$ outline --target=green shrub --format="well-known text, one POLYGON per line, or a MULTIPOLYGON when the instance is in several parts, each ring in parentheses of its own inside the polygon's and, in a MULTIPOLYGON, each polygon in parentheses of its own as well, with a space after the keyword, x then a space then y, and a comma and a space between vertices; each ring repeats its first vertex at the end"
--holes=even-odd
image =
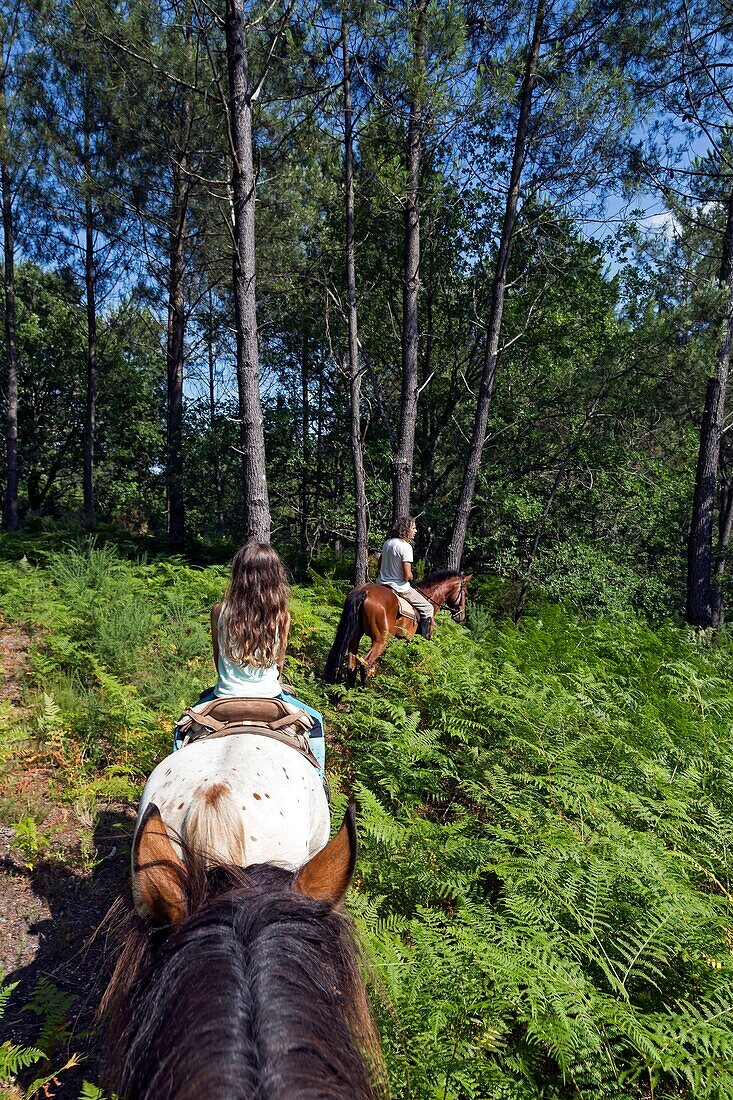
MULTIPOLYGON (((368 950, 393 1093, 396 1098, 592 1100, 723 1100, 733 1095, 733 963, 731 949, 733 818, 733 689, 730 640, 700 637, 670 624, 654 629, 619 602, 607 600, 608 614, 583 615, 536 595, 518 630, 509 619, 511 587, 476 579, 466 629, 441 616, 436 641, 394 642, 366 692, 325 689, 317 675, 335 633, 347 584, 313 576, 311 585, 293 590, 291 646, 285 672, 299 694, 325 711, 335 820, 354 796, 359 806, 360 856, 351 905, 368 950)), ((43 568, 0 561, 4 613, 34 628, 33 685, 27 701, 35 706, 37 741, 67 763, 58 776, 62 798, 131 792, 169 747, 172 720, 213 678, 207 610, 224 589, 225 569, 194 570, 179 561, 133 562, 90 546, 47 554, 43 568)))

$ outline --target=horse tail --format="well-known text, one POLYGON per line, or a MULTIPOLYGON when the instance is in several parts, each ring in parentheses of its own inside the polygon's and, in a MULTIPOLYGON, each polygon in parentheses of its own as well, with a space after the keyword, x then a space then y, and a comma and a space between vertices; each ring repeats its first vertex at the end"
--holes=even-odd
POLYGON ((226 783, 217 782, 198 792, 187 808, 181 827, 181 836, 186 845, 203 855, 207 862, 223 863, 242 867, 246 865, 244 817, 241 806, 226 783))
POLYGON ((323 679, 328 683, 338 683, 341 679, 342 666, 350 643, 360 629, 361 612, 367 591, 363 588, 352 590, 346 599, 334 642, 326 660, 323 672, 323 679))

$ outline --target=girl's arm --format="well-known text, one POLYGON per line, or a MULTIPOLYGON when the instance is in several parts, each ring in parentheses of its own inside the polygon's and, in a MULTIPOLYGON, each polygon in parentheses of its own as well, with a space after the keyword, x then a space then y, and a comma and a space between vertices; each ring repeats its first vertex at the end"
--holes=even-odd
POLYGON ((219 645, 218 636, 218 622, 221 609, 221 601, 212 608, 210 617, 211 623, 211 635, 214 665, 218 676, 219 645))
POLYGON ((277 664, 280 677, 282 676, 291 622, 291 618, 289 613, 287 613, 283 634, 280 646, 279 656, 277 664))

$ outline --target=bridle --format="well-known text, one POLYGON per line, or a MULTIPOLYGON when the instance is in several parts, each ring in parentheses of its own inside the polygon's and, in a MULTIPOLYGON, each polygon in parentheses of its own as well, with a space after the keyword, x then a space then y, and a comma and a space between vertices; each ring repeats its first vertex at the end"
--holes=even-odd
POLYGON ((452 606, 447 600, 444 605, 449 611, 454 622, 459 624, 463 622, 465 617, 466 583, 464 576, 461 574, 456 604, 452 606))

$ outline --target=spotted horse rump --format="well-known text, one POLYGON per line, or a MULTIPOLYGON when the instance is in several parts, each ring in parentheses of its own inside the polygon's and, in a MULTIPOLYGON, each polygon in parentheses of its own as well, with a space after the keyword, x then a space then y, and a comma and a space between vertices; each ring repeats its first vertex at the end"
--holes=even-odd
POLYGON ((242 867, 269 862, 289 870, 297 870, 325 846, 329 838, 330 816, 326 794, 317 772, 307 759, 288 745, 265 736, 250 735, 198 740, 160 762, 147 780, 139 807, 136 832, 150 803, 157 806, 170 838, 180 855, 179 837, 189 847, 206 854, 211 860, 242 867))

